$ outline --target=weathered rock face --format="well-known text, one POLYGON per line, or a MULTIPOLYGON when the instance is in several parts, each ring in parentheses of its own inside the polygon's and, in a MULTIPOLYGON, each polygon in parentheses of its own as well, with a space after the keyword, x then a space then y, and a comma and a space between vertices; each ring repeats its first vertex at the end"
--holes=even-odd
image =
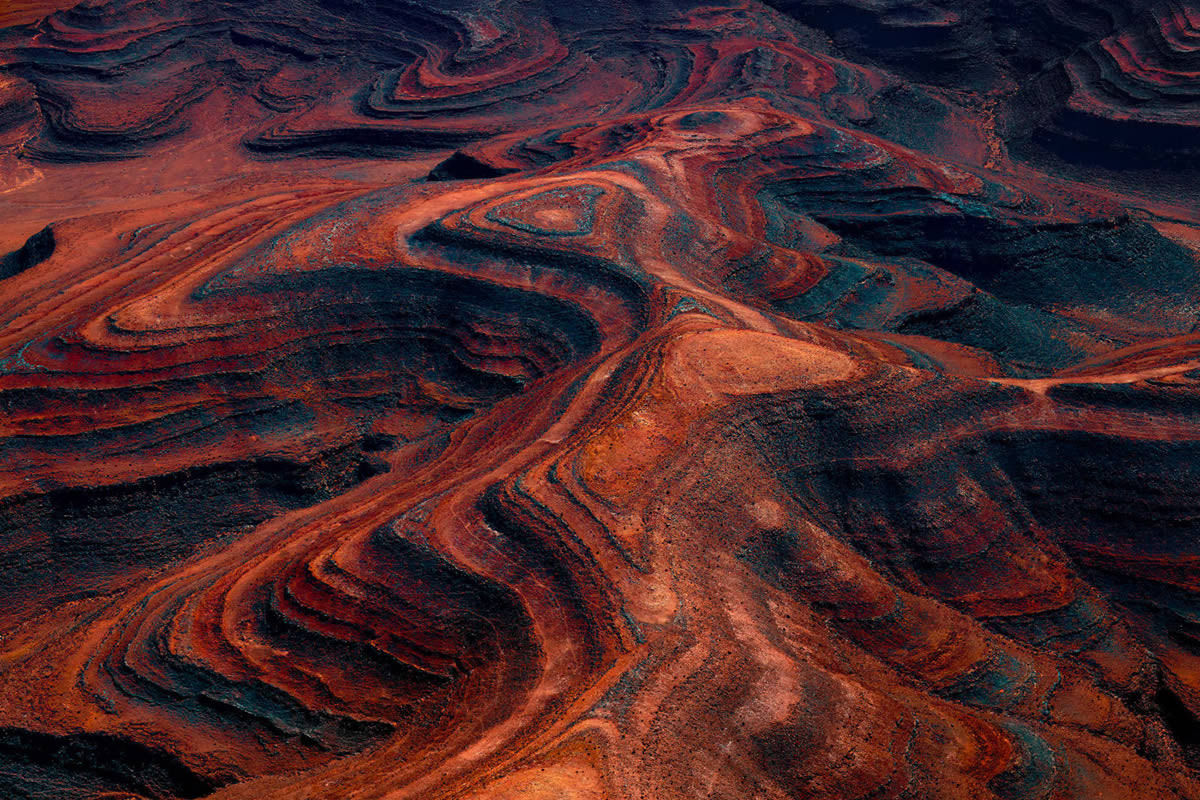
POLYGON ((0 618, 0 798, 520 798, 1200 798, 1200 209, 1200 5, 1126 0, 823 0, 759 3, 418 0, 13 1, 0 9, 0 618))

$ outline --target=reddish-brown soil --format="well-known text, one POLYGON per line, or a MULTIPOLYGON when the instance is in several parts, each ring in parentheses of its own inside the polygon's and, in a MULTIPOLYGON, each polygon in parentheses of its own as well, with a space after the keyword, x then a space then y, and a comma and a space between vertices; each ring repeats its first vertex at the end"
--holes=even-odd
POLYGON ((1200 6, 1192 0, 781 0, 703 4, 689 0, 10 0, 0 6, 0 799, 504 800, 1200 798, 1200 6))

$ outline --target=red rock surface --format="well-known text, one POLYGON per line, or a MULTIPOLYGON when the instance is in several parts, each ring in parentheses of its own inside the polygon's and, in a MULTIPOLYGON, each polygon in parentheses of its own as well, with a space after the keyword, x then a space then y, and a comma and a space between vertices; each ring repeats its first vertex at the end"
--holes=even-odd
POLYGON ((512 798, 1200 798, 1200 169, 1200 5, 1126 0, 784 0, 706 5, 685 0, 573 2, 442 0, 12 1, 0 8, 0 614, 0 798, 512 798))

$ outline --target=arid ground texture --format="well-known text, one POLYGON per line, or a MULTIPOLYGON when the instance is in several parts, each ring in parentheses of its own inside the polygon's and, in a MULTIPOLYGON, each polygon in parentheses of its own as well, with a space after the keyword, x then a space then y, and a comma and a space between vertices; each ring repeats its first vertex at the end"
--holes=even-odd
POLYGON ((1196 0, 55 0, 3 0, 0 4, 0 797, 4 800, 937 800, 1200 799, 1200 3, 1196 0))

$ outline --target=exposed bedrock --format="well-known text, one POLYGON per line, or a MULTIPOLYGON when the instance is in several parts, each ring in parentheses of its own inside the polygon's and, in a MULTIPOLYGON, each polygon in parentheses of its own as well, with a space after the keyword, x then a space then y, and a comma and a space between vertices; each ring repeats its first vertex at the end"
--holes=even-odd
POLYGON ((14 0, 0 10, 0 609, 0 797, 105 800, 511 800, 1200 798, 1200 216, 1187 189, 1194 147, 1195 3, 1178 0, 679 2, 420 1, 14 0))
POLYGON ((1027 135, 1032 143, 1069 162, 1119 170, 1123 168, 1162 169, 1195 173, 1200 138, 1195 109, 1200 90, 1200 12, 1192 4, 1176 2, 1149 3, 1135 17, 1106 36, 1089 42, 1029 82, 1016 99, 1010 125, 1013 133, 1027 135))

